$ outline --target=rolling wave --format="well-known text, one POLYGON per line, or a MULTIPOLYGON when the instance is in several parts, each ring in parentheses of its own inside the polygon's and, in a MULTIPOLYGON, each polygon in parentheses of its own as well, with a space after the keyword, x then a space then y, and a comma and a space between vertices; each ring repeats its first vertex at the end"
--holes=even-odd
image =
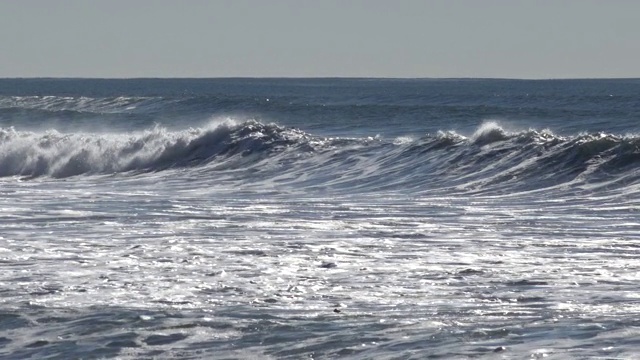
POLYGON ((78 112, 101 113, 99 114, 126 112, 141 108, 145 108, 163 102, 163 98, 157 97, 127 97, 123 96, 98 98, 86 97, 56 96, 0 96, 0 109, 17 109, 38 110, 54 112, 78 112))
POLYGON ((443 188, 468 192, 487 191, 525 191, 559 186, 596 187, 600 184, 611 186, 637 184, 640 159, 640 137, 597 133, 563 137, 546 130, 533 130, 509 132, 496 123, 485 123, 469 138, 453 132, 439 132, 416 139, 404 138, 389 140, 378 138, 329 138, 310 135, 300 130, 252 120, 240 123, 229 121, 200 128, 172 132, 159 126, 133 134, 93 133, 26 132, 8 128, 0 128, 0 176, 43 177, 64 178, 73 176, 120 173, 135 174, 153 173, 165 170, 195 168, 215 174, 234 169, 237 180, 258 185, 267 181, 280 185, 307 187, 332 187, 355 190, 403 189, 416 191, 443 188))
POLYGON ((234 109, 241 110, 256 104, 264 104, 270 101, 264 98, 248 97, 221 94, 219 95, 194 95, 172 96, 120 96, 100 97, 78 96, 55 96, 51 95, 43 96, 32 95, 28 96, 0 96, 0 112, 17 111, 28 111, 55 114, 64 112, 74 114, 96 115, 113 114, 136 114, 147 115, 167 113, 182 114, 186 113, 209 112, 224 109, 234 109))
POLYGON ((256 153, 267 156, 270 151, 295 143, 298 138, 306 136, 301 132, 293 129, 286 129, 273 125, 266 125, 253 121, 238 124, 228 122, 207 128, 199 128, 173 132, 157 126, 149 130, 129 135, 125 134, 74 133, 65 134, 52 130, 44 133, 16 131, 14 128, 0 129, 0 176, 21 175, 35 177, 44 175, 59 178, 85 174, 100 174, 136 171, 151 172, 172 168, 194 166, 213 161, 217 156, 224 156, 226 160, 237 155, 245 156, 256 153))

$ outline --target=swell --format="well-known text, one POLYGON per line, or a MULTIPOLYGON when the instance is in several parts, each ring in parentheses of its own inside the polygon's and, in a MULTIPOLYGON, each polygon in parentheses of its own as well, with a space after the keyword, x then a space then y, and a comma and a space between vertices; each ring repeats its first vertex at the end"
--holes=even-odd
POLYGON ((233 169, 236 181, 257 186, 266 184, 307 188, 333 188, 349 190, 371 191, 399 189, 417 191, 444 188, 468 192, 489 191, 508 192, 541 189, 562 185, 577 188, 598 187, 600 183, 611 187, 632 185, 639 183, 640 137, 601 133, 583 134, 567 137, 558 136, 547 130, 507 131, 495 123, 484 123, 472 136, 467 137, 451 132, 441 132, 416 139, 405 138, 390 140, 378 138, 333 138, 313 136, 300 130, 251 120, 240 123, 228 122, 173 132, 159 126, 133 134, 97 133, 60 133, 53 130, 44 133, 20 131, 10 128, 0 129, 0 176, 52 177, 59 178, 82 175, 123 173, 136 174, 153 173, 171 169, 196 168, 199 176, 216 176, 233 169))
MULTIPOLYGON (((38 113, 48 113, 52 115, 65 112, 71 114, 95 114, 99 115, 110 114, 130 114, 147 115, 173 113, 177 114, 209 112, 220 110, 225 111, 244 111, 273 105, 270 99, 263 97, 222 94, 208 95, 181 94, 170 96, 122 96, 100 97, 76 96, 39 96, 35 95, 25 96, 0 96, 0 114, 4 112, 32 111, 38 113)), ((291 105, 290 100, 285 100, 284 104, 291 105)))
POLYGON ((97 98, 89 97, 55 96, 2 96, 0 99, 0 109, 5 110, 13 109, 38 110, 42 111, 57 112, 98 113, 103 114, 107 113, 130 112, 137 109, 142 109, 147 110, 151 107, 167 101, 159 97, 127 97, 123 96, 113 97, 101 97, 97 98))

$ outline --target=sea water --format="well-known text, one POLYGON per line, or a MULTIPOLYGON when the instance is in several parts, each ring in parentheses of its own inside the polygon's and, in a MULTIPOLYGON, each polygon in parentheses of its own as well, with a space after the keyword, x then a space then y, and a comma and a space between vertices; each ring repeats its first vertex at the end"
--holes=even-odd
POLYGON ((425 79, 0 79, 0 357, 5 359, 138 358, 300 359, 517 358, 633 358, 640 349, 640 80, 550 80, 546 81, 425 79))

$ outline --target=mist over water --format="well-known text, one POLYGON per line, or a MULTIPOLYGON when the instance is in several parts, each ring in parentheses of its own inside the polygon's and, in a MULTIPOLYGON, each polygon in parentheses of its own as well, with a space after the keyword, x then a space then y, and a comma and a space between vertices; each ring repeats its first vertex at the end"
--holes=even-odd
POLYGON ((582 358, 589 357, 628 358, 637 351, 638 267, 640 181, 639 80, 514 81, 508 80, 238 79, 61 80, 48 79, 0 80, 0 260, 3 264, 0 321, 0 357, 7 358, 310 358, 422 358, 427 357, 582 358))

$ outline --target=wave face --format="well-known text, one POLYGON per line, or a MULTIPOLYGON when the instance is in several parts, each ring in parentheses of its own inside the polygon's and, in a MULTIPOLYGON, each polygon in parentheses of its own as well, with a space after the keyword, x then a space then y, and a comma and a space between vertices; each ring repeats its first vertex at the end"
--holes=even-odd
POLYGON ((159 126, 132 134, 98 133, 61 133, 53 130, 42 133, 21 131, 10 128, 0 129, 0 176, 12 176, 65 178, 73 176, 124 173, 133 175, 179 169, 197 169, 213 176, 232 170, 245 172, 242 183, 278 179, 289 186, 316 187, 333 187, 366 191, 402 189, 425 190, 446 188, 473 191, 497 190, 508 191, 524 191, 569 184, 594 186, 600 183, 636 184, 638 180, 637 172, 640 159, 640 137, 598 133, 563 137, 546 130, 508 132, 495 122, 484 123, 469 137, 443 131, 415 139, 349 138, 313 136, 297 129, 252 121, 236 122, 230 120, 204 127, 178 131, 171 131, 159 126))

